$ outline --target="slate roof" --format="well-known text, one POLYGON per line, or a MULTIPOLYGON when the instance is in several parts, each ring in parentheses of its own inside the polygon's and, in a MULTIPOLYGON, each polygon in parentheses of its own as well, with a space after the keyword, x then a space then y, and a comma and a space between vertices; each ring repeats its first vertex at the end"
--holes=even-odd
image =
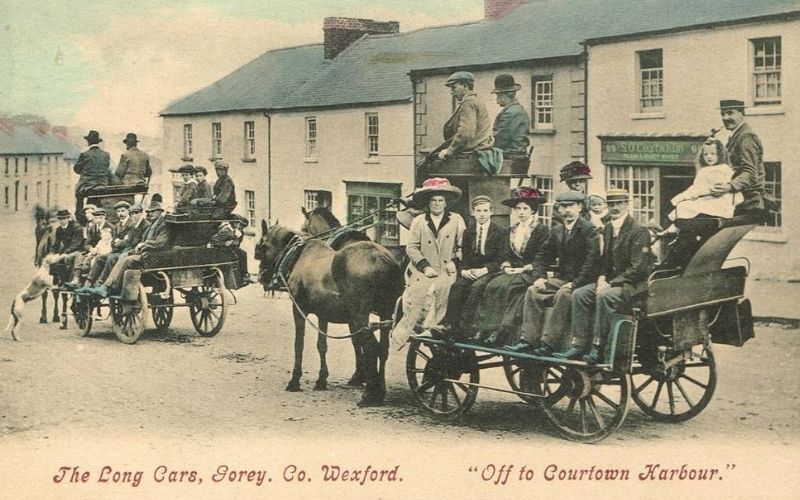
POLYGON ((0 129, 0 155, 25 155, 48 154, 63 154, 66 159, 77 159, 80 153, 80 149, 74 144, 48 132, 41 133, 28 126, 17 126, 10 129, 0 129))
POLYGON ((583 52, 582 42, 586 40, 662 31, 732 22, 738 20, 800 12, 800 0, 533 0, 500 19, 422 29, 398 34, 365 36, 330 61, 324 61, 322 44, 269 52, 212 85, 173 103, 161 115, 252 109, 281 110, 410 101, 412 90, 408 74, 412 71, 426 72, 524 61, 577 56, 583 52))
POLYGON ((207 87, 172 102, 160 113, 164 115, 175 115, 240 110, 248 110, 271 109, 284 106, 292 94, 310 78, 314 78, 327 63, 324 59, 324 48, 322 44, 313 44, 269 51, 207 87))

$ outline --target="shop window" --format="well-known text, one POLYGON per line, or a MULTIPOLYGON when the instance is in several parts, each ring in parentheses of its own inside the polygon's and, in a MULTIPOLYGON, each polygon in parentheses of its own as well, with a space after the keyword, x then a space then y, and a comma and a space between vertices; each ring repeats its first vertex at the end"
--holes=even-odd
POLYGON ((540 222, 549 226, 552 222, 553 208, 554 204, 553 191, 553 176, 535 176, 534 185, 545 197, 546 203, 539 206, 538 213, 540 222))
POLYGON ((400 196, 400 186, 395 184, 347 183, 347 197, 348 201, 347 214, 348 223, 356 222, 361 226, 368 226, 367 233, 374 241, 387 246, 395 246, 399 244, 399 224, 395 216, 397 210, 394 200, 400 196))
POLYGON ((656 208, 656 187, 657 169, 653 167, 623 166, 608 166, 607 171, 608 189, 619 188, 627 190, 631 199, 630 208, 631 214, 640 224, 658 223, 656 208))

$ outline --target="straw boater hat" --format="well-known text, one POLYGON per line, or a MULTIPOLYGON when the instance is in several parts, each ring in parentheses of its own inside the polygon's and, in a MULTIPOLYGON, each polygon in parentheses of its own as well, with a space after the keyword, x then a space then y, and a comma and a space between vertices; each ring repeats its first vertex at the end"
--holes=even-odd
POLYGON ((743 101, 734 99, 726 99, 720 101, 719 106, 719 110, 723 111, 727 109, 737 109, 743 112, 745 108, 745 104, 743 101))
POLYGON ((423 183, 422 187, 413 193, 412 198, 413 204, 418 207, 426 207, 431 196, 436 195, 441 195, 445 196, 448 206, 456 202, 462 194, 459 188, 451 185, 449 181, 445 178, 437 178, 426 179, 423 183))
POLYGON ((606 203, 619 202, 629 202, 630 200, 628 191, 624 189, 618 188, 613 188, 608 190, 606 197, 606 203))
POLYGON ((516 83, 512 75, 508 74, 500 74, 495 78, 494 83, 494 89, 490 92, 495 94, 499 93, 512 92, 516 92, 521 89, 521 85, 516 83))
POLYGON ((521 186, 511 190, 511 198, 502 201, 502 204, 514 208, 518 203, 523 202, 527 204, 535 211, 539 205, 546 202, 544 195, 537 189, 533 187, 521 186))

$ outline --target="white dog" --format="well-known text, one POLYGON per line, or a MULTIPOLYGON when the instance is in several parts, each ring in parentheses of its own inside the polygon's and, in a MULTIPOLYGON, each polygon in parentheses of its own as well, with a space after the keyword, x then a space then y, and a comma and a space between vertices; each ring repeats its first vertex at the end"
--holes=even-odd
POLYGON ((59 256, 55 254, 48 254, 42 261, 42 265, 37 269, 36 273, 31 281, 22 292, 18 294, 12 304, 11 311, 11 317, 6 330, 10 332, 13 340, 18 340, 17 335, 22 319, 25 304, 43 295, 54 286, 53 278, 50 274, 50 266, 59 260, 59 256))

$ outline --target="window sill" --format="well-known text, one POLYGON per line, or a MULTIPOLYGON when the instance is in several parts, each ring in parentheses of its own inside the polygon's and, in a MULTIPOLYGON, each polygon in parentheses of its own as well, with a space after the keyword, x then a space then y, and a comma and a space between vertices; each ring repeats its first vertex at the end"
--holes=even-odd
POLYGON ((528 132, 533 135, 554 135, 556 134, 556 130, 554 129, 532 129, 528 132))
POLYGON ((380 159, 376 157, 370 157, 364 160, 365 165, 366 164, 380 164, 380 159))
POLYGON ((220 161, 224 159, 221 157, 209 157, 208 160, 212 162, 220 161))
POLYGON ((664 112, 641 112, 639 113, 632 113, 629 115, 630 119, 635 120, 660 119, 664 119, 666 116, 664 112))
POLYGON ((762 105, 764 106, 756 106, 748 107, 746 111, 746 116, 771 115, 781 115, 785 114, 784 110, 782 105, 772 106, 762 105))
POLYGON ((254 163, 256 162, 256 158, 242 158, 241 161, 245 163, 254 163))
POLYGON ((191 157, 183 157, 182 156, 181 161, 188 162, 192 162, 193 160, 193 158, 191 157))
POLYGON ((782 232, 780 228, 770 227, 756 227, 742 238, 746 241, 751 241, 775 243, 787 243, 788 241, 786 235, 782 232))
POLYGON ((303 161, 305 163, 318 163, 318 158, 304 158, 303 161))

